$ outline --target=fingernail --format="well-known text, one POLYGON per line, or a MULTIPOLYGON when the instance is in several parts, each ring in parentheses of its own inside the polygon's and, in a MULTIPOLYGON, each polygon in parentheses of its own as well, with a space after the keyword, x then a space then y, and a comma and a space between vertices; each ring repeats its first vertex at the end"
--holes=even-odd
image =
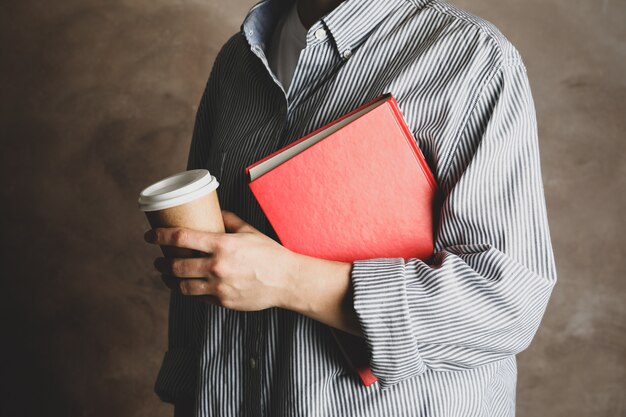
POLYGON ((144 233, 144 238, 146 241, 151 243, 155 241, 155 237, 154 233, 152 229, 149 230, 144 233))
POLYGON ((160 269, 162 266, 163 265, 162 258, 156 258, 153 262, 153 264, 156 269, 160 269))

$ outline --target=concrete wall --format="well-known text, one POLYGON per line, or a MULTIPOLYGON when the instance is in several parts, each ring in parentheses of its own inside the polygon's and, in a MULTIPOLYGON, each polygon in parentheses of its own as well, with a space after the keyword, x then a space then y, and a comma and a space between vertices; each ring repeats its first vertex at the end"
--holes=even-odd
MULTIPOLYGON (((217 50, 238 27, 252 1, 146 0, 60 0, 53 2, 26 0, 3 3, 0 15, 1 109, 1 201, 3 318, 2 372, 0 416, 169 416, 172 407, 160 403, 151 390, 166 343, 167 290, 150 264, 157 252, 141 240, 147 224, 136 206, 136 194, 147 182, 184 167, 196 108, 217 50)), ((519 356, 518 416, 626 416, 626 328, 624 228, 626 165, 625 148, 626 1, 618 0, 458 0, 461 5, 494 22, 520 49, 527 65, 538 112, 544 181, 559 280, 541 327, 531 347, 519 356)))

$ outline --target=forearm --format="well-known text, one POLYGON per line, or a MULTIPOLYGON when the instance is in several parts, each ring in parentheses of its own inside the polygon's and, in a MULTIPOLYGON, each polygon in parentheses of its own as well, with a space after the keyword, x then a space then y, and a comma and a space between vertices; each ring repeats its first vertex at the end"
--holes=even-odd
POLYGON ((289 277, 288 289, 284 295, 281 307, 297 312, 327 325, 357 336, 362 336, 360 325, 354 309, 350 275, 352 267, 351 263, 326 260, 294 253, 294 266, 289 277))

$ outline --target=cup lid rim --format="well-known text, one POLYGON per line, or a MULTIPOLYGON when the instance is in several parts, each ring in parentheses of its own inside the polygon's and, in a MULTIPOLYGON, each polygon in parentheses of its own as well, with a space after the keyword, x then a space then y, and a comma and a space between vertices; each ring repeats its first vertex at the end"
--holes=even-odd
POLYGON ((138 202, 139 208, 143 211, 151 211, 165 209, 191 201, 216 189, 219 184, 216 178, 210 174, 208 170, 204 169, 185 170, 171 175, 153 183, 142 190, 139 197, 138 202), (182 186, 177 186, 177 184, 182 184, 182 186))

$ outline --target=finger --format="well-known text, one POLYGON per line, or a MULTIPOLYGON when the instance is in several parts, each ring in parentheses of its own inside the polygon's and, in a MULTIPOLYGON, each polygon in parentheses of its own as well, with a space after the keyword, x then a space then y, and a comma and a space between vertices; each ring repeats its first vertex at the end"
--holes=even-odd
POLYGON ((213 295, 212 285, 206 280, 200 279, 187 279, 185 280, 180 280, 179 286, 180 292, 184 295, 192 295, 196 296, 201 295, 213 295))
POLYGON ((179 291, 179 283, 180 279, 166 274, 161 274, 161 278, 163 282, 170 290, 179 291))
POLYGON ((227 232, 259 232, 258 230, 248 223, 246 222, 234 213, 226 210, 222 210, 222 215, 224 222, 225 228, 227 232))
POLYGON ((144 238, 147 242, 160 245, 180 247, 209 253, 213 253, 224 233, 219 233, 200 231, 192 229, 180 227, 164 228, 158 227, 149 230, 145 233, 144 238))
POLYGON ((212 262, 212 258, 203 257, 199 258, 174 258, 156 257, 153 263, 155 268, 160 272, 174 277, 183 278, 205 278, 209 277, 210 262, 212 262))
POLYGON ((166 274, 161 274, 161 279, 169 289, 183 295, 197 295, 199 298, 206 297, 210 299, 207 301, 213 301, 214 304, 217 301, 219 301, 216 296, 207 294, 207 293, 212 293, 211 287, 207 288, 202 287, 208 282, 202 279, 187 279, 183 281, 179 278, 170 276, 166 274), (184 281, 190 283, 191 287, 184 287, 187 294, 183 293, 181 285, 184 281))

